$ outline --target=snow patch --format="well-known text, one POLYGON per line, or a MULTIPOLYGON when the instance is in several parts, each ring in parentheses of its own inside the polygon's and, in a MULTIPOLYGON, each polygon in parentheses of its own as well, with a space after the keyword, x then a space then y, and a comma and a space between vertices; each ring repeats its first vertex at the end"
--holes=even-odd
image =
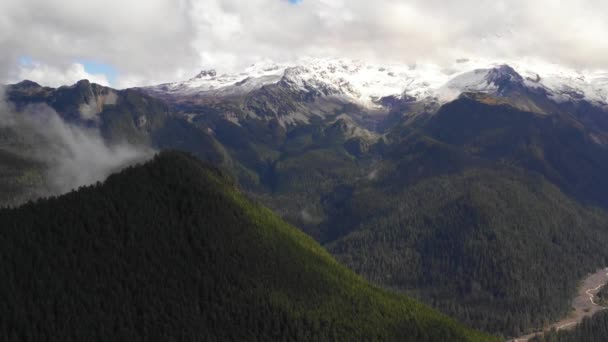
POLYGON ((608 71, 573 70, 553 64, 530 60, 502 61, 498 64, 494 61, 469 58, 462 58, 447 66, 442 66, 430 63, 404 64, 379 64, 347 59, 333 59, 303 58, 294 63, 261 63, 252 65, 242 72, 230 74, 219 74, 213 70, 204 71, 188 81, 161 85, 148 88, 153 91, 169 94, 184 95, 230 96, 247 94, 266 85, 284 82, 295 90, 306 92, 312 91, 321 96, 337 96, 369 108, 375 108, 379 99, 390 96, 406 96, 415 100, 436 100, 442 103, 454 100, 463 92, 496 92, 500 82, 517 81, 530 88, 543 88, 555 101, 568 101, 584 99, 596 103, 608 103, 608 71))

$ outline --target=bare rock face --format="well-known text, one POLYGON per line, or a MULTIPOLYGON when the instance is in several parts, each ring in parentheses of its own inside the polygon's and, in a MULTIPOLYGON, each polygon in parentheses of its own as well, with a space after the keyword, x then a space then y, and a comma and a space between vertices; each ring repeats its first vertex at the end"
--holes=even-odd
POLYGON ((217 75, 217 74, 216 70, 212 69, 208 69, 210 70, 204 70, 200 72, 196 77, 195 75, 195 79, 200 79, 210 77, 216 77, 217 75))

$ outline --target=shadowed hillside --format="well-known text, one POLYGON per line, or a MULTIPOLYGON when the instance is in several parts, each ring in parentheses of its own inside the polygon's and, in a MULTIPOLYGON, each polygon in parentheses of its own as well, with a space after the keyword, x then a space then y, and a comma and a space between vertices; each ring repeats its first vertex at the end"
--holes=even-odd
POLYGON ((0 270, 3 281, 0 287, 0 337, 4 340, 57 340, 64 341, 101 340, 326 340, 487 341, 493 338, 476 333, 411 299, 375 288, 339 264, 313 240, 284 222, 270 211, 244 198, 229 179, 220 172, 182 154, 162 153, 152 161, 111 176, 105 183, 85 188, 61 197, 38 201, 16 209, 0 211, 0 270))

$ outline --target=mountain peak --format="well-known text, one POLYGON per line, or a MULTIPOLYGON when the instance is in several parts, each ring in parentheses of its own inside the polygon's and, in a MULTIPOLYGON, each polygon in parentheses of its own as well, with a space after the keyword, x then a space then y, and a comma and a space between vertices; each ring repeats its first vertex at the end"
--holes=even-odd
POLYGON ((30 80, 24 80, 20 82, 14 85, 14 86, 22 89, 31 88, 40 88, 41 86, 41 85, 37 83, 30 80))
POLYGON ((214 69, 201 71, 197 76, 187 81, 147 88, 149 91, 175 96, 187 96, 191 95, 213 97, 241 95, 260 88, 265 85, 282 83, 292 90, 315 94, 315 96, 336 96, 368 108, 380 106, 378 100, 390 96, 405 97, 417 101, 435 100, 441 103, 452 101, 464 92, 499 92, 510 86, 518 86, 532 88, 540 88, 555 101, 578 101, 583 100, 600 104, 608 101, 608 79, 606 72, 580 72, 548 63, 512 61, 499 63, 473 59, 460 59, 448 66, 429 63, 407 64, 380 64, 355 60, 320 58, 306 58, 293 63, 276 63, 272 62, 253 64, 241 72, 218 75, 214 69))
POLYGON ((84 79, 77 81, 75 85, 77 86, 75 87, 89 87, 91 84, 89 80, 87 79, 84 79))
POLYGON ((216 77, 217 75, 217 73, 215 69, 209 69, 207 70, 203 70, 193 78, 196 79, 201 79, 211 77, 216 77))
POLYGON ((506 85, 515 83, 519 84, 523 83, 524 79, 516 70, 507 64, 503 64, 489 70, 487 78, 488 83, 493 83, 500 88, 504 87, 506 85))

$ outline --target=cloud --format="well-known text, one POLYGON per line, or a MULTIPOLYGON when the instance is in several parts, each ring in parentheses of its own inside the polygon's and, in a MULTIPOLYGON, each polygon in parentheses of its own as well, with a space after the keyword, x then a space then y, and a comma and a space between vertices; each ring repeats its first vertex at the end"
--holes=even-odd
POLYGON ((11 142, 18 148, 8 146, 4 147, 31 160, 35 160, 46 165, 45 174, 45 187, 49 194, 61 194, 81 186, 104 180, 110 174, 128 165, 143 161, 151 157, 153 153, 152 149, 125 144, 109 145, 103 140, 98 131, 66 123, 54 110, 46 105, 32 105, 26 108, 23 113, 17 114, 4 101, 0 101, 0 128, 5 132, 9 130, 18 136, 11 142))
POLYGON ((200 68, 214 67, 222 70, 237 69, 262 59, 291 60, 302 56, 343 57, 395 62, 433 61, 442 63, 462 57, 474 57, 498 59, 536 58, 576 68, 608 68, 604 58, 608 53, 608 22, 604 19, 608 10, 608 2, 596 0, 572 0, 568 1, 480 0, 447 1, 443 0, 347 0, 304 0, 295 5, 285 0, 149 0, 145 1, 127 0, 88 1, 70 0, 3 0, 0 6, 0 46, 9 60, 26 55, 61 71, 75 61, 91 59, 113 66, 119 73, 117 84, 124 86, 149 84, 186 78, 200 68))
POLYGON ((125 0, 92 1, 70 0, 1 0, 0 5, 0 48, 5 56, 0 62, 5 63, 12 63, 8 77, 12 79, 18 75, 17 64, 20 56, 28 56, 51 69, 65 70, 66 66, 81 60, 93 60, 115 67, 120 74, 126 77, 137 77, 147 80, 159 80, 173 77, 181 66, 198 66, 199 55, 192 45, 196 33, 191 26, 190 11, 191 6, 189 0, 147 0, 143 1, 125 0))
POLYGON ((575 67, 606 67, 604 56, 608 53, 608 41, 604 38, 608 30, 608 22, 603 19, 608 10, 608 3, 594 0, 562 1, 558 3, 550 0, 530 1, 477 1, 412 0, 408 1, 312 0, 304 1, 297 6, 286 6, 284 2, 268 0, 248 1, 246 5, 239 6, 239 0, 210 1, 198 3, 197 9, 219 23, 236 23, 244 29, 236 30, 203 19, 198 25, 198 46, 209 53, 209 64, 223 60, 238 62, 259 57, 275 59, 290 59, 303 55, 328 55, 405 62, 429 60, 441 63, 461 57, 477 57, 503 59, 534 57, 575 67), (218 57, 214 50, 234 58, 218 57))
POLYGON ((31 80, 45 86, 58 87, 62 85, 70 85, 82 79, 87 79, 91 82, 106 86, 111 85, 106 75, 102 73, 95 74, 91 74, 86 71, 84 65, 77 63, 72 63, 63 67, 55 67, 48 65, 41 64, 37 62, 31 62, 33 63, 22 64, 18 66, 17 75, 13 81, 13 82, 17 82, 21 80, 31 80))

